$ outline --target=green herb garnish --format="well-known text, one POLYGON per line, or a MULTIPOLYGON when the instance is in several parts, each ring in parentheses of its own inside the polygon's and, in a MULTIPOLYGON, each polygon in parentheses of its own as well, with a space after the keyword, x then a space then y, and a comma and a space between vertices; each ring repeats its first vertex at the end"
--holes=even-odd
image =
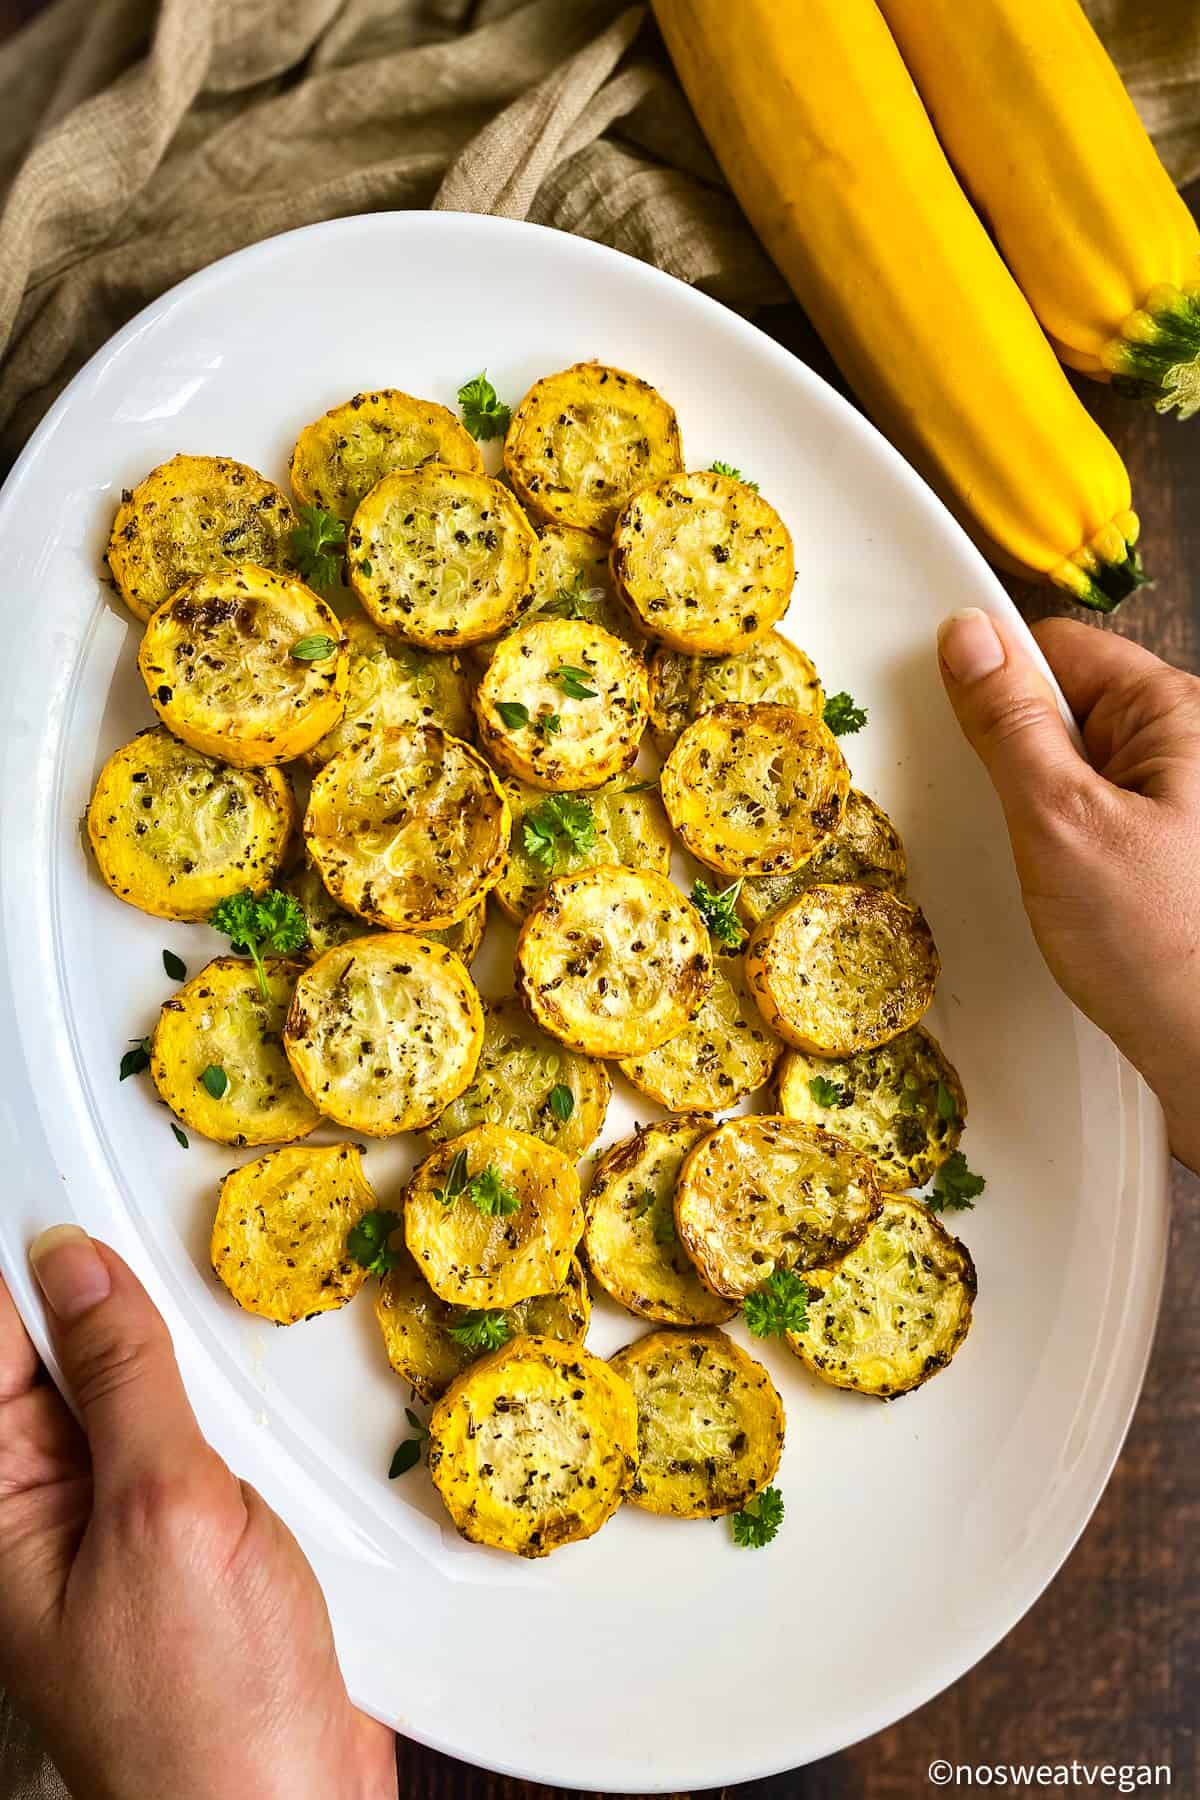
POLYGON ((709 466, 710 472, 717 473, 738 481, 755 492, 759 492, 759 484, 755 481, 749 479, 737 468, 722 461, 715 461, 709 466))
POLYGON ((822 1075, 817 1075, 808 1082, 809 1091, 815 1103, 823 1108, 844 1107, 848 1105, 853 1096, 837 1083, 822 1075))
POLYGON ((490 1216, 506 1216, 520 1209, 520 1198, 490 1163, 473 1175, 468 1174, 468 1157, 465 1149, 460 1149, 452 1156, 443 1186, 434 1190, 435 1197, 448 1211, 463 1197, 475 1205, 481 1213, 490 1216))
POLYGON ((530 716, 528 707, 523 703, 511 701, 500 701, 496 703, 496 708, 505 726, 511 730, 521 729, 529 724, 530 716))
POLYGON ((548 870, 552 870, 561 857, 572 852, 583 854, 593 848, 596 840, 596 828, 592 807, 587 799, 569 795, 550 795, 525 817, 522 827, 523 848, 528 856, 548 870))
POLYGON ((552 711, 540 713, 533 722, 533 727, 535 734, 545 740, 561 732, 561 716, 557 713, 552 711))
POLYGON ((804 1331, 807 1326, 807 1286, 790 1270, 776 1269, 758 1289, 746 1296, 742 1307, 748 1330, 758 1338, 804 1331))
POLYGON ((565 665, 551 672, 549 679, 557 685, 567 697, 577 699, 587 699, 597 697, 597 690, 587 685, 588 681, 595 678, 588 669, 569 665, 565 665))
POLYGON ((327 592, 339 583, 346 530, 344 522, 335 515, 317 506, 302 503, 297 509, 298 524, 291 534, 291 550, 304 581, 318 591, 327 592))
POLYGON ((347 1238, 347 1251, 354 1261, 368 1272, 382 1276, 398 1265, 403 1255, 402 1249, 392 1249, 390 1239, 403 1225, 402 1215, 390 1210, 375 1209, 364 1213, 350 1229, 347 1238))
POLYGON ((953 1121, 957 1116, 957 1108, 954 1096, 943 1081, 939 1079, 937 1083, 936 1110, 938 1119, 943 1122, 953 1121))
POLYGON ((731 1516, 732 1537, 739 1547, 763 1548, 775 1538, 783 1521, 785 1510, 783 1496, 777 1488, 772 1486, 765 1489, 744 1508, 731 1516))
POLYGON ((186 1150, 189 1149, 189 1141, 185 1133, 177 1123, 172 1120, 171 1127, 174 1136, 178 1144, 186 1150))
POLYGON ((575 1100, 571 1089, 560 1082, 551 1088, 548 1098, 550 1108, 555 1117, 562 1123, 568 1122, 574 1112, 575 1100))
POLYGON ((396 1449, 389 1465, 388 1476, 389 1480, 395 1479, 409 1471, 418 1464, 421 1458, 421 1440, 414 1438, 403 1441, 396 1449))
POLYGON ((225 1095, 229 1085, 229 1081, 226 1071, 221 1067, 209 1064, 203 1071, 199 1078, 200 1082, 212 1098, 219 1100, 225 1095))
POLYGON ((924 1203, 929 1210, 936 1213, 973 1209, 974 1201, 986 1188, 986 1179, 970 1170, 963 1152, 955 1151, 938 1170, 931 1192, 924 1197, 924 1203))
POLYGON ((741 944, 745 935, 736 915, 736 902, 743 885, 743 878, 739 878, 729 887, 719 892, 713 889, 701 878, 694 883, 691 893, 691 901, 703 918, 715 942, 735 947, 741 944))
POLYGON ((553 598, 537 609, 539 615, 565 618, 591 620, 603 596, 603 588, 596 586, 584 586, 584 571, 579 569, 569 586, 559 587, 553 598))
POLYGON ((163 949, 162 954, 162 960, 164 969, 168 977, 178 982, 186 981, 187 977, 187 966, 178 955, 169 949, 163 949))
POLYGON ((487 441, 503 435, 510 423, 511 409, 499 401, 495 389, 487 379, 484 371, 459 388, 457 399, 465 428, 475 439, 487 441))
POLYGON ((260 991, 264 999, 270 999, 263 959, 263 950, 284 956, 303 945, 308 939, 308 925, 298 902, 291 896, 274 889, 257 898, 248 890, 219 902, 210 915, 209 922, 214 929, 229 937, 231 950, 239 954, 248 954, 255 964, 260 991))
POLYGON ((464 1311, 457 1322, 447 1327, 448 1335, 464 1349, 480 1352, 498 1349, 508 1341, 510 1334, 508 1322, 503 1311, 472 1309, 464 1311))
POLYGON ((326 633, 315 633, 301 638, 292 645, 290 652, 291 658, 302 662, 315 662, 325 660, 334 655, 338 648, 337 642, 326 633))
POLYGON ((120 1061, 119 1070, 119 1080, 123 1081, 129 1077, 143 1072, 149 1067, 150 1059, 151 1041, 148 1036, 138 1040, 131 1040, 133 1047, 125 1052, 120 1061))
POLYGON ((837 736, 858 734, 868 722, 868 710, 856 705, 849 693, 843 691, 826 698, 823 713, 824 722, 833 735, 837 736))

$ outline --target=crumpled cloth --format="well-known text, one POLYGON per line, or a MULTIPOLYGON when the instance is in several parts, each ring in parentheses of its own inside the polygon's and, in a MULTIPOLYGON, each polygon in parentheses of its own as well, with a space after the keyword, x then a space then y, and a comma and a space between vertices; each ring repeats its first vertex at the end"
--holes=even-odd
MULTIPOLYGON (((645 5, 599 0, 58 0, 0 50, 0 462, 10 462, 53 399, 84 361, 144 304, 196 269, 261 238, 313 221, 371 210, 436 207, 521 217, 610 243, 746 311, 787 298, 782 282, 733 201, 671 73, 645 5)), ((1085 0, 1173 176, 1181 185, 1200 175, 1200 9, 1193 0, 1085 0)), ((63 1785, 0 1697, 0 1800, 67 1800, 63 1785)))

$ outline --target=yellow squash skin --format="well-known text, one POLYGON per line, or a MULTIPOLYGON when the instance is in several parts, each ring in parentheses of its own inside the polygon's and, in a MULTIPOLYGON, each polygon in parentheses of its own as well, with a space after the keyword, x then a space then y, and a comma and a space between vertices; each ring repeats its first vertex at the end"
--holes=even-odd
POLYGON ((1099 380, 1111 380, 1185 419, 1200 408, 1200 231, 1166 171, 1102 43, 1075 0, 877 0, 951 159, 1063 362, 1099 380))
POLYGON ((988 553, 1018 571, 1055 582, 1084 603, 1108 611, 1139 582, 1128 475, 1116 452, 1074 394, 1036 319, 955 179, 875 0, 668 0, 655 0, 655 11, 681 80, 737 198, 868 411, 942 496, 988 553))

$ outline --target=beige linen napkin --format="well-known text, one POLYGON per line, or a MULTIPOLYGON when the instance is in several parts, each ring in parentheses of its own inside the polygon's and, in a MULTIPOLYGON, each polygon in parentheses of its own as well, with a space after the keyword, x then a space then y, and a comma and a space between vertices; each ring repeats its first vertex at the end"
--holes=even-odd
MULTIPOLYGON (((605 242, 656 264, 742 310, 786 298, 781 282, 732 200, 672 76, 644 7, 619 0, 251 0, 59 0, 0 51, 0 466, 11 459, 70 375, 136 310, 187 274, 257 239, 316 220, 370 210, 435 206, 523 217, 605 242)), ((1193 0, 1086 0, 1176 181, 1200 177, 1200 10, 1193 0)), ((64 1800, 64 1787, 0 1697, 0 1800, 64 1800)))

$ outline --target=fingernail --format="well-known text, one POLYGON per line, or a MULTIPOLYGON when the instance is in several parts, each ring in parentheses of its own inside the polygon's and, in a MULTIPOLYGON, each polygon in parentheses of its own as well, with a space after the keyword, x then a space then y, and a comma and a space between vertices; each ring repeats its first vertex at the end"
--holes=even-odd
POLYGON ((941 623, 938 635, 938 647, 941 658, 953 680, 962 685, 971 684, 994 672, 1005 663, 1005 649, 990 617, 979 608, 967 608, 952 614, 941 623))
POLYGON ((109 1272, 88 1235, 75 1224, 60 1224, 43 1231, 32 1243, 29 1250, 30 1262, 49 1308, 61 1322, 70 1323, 108 1296, 111 1286, 109 1272))

